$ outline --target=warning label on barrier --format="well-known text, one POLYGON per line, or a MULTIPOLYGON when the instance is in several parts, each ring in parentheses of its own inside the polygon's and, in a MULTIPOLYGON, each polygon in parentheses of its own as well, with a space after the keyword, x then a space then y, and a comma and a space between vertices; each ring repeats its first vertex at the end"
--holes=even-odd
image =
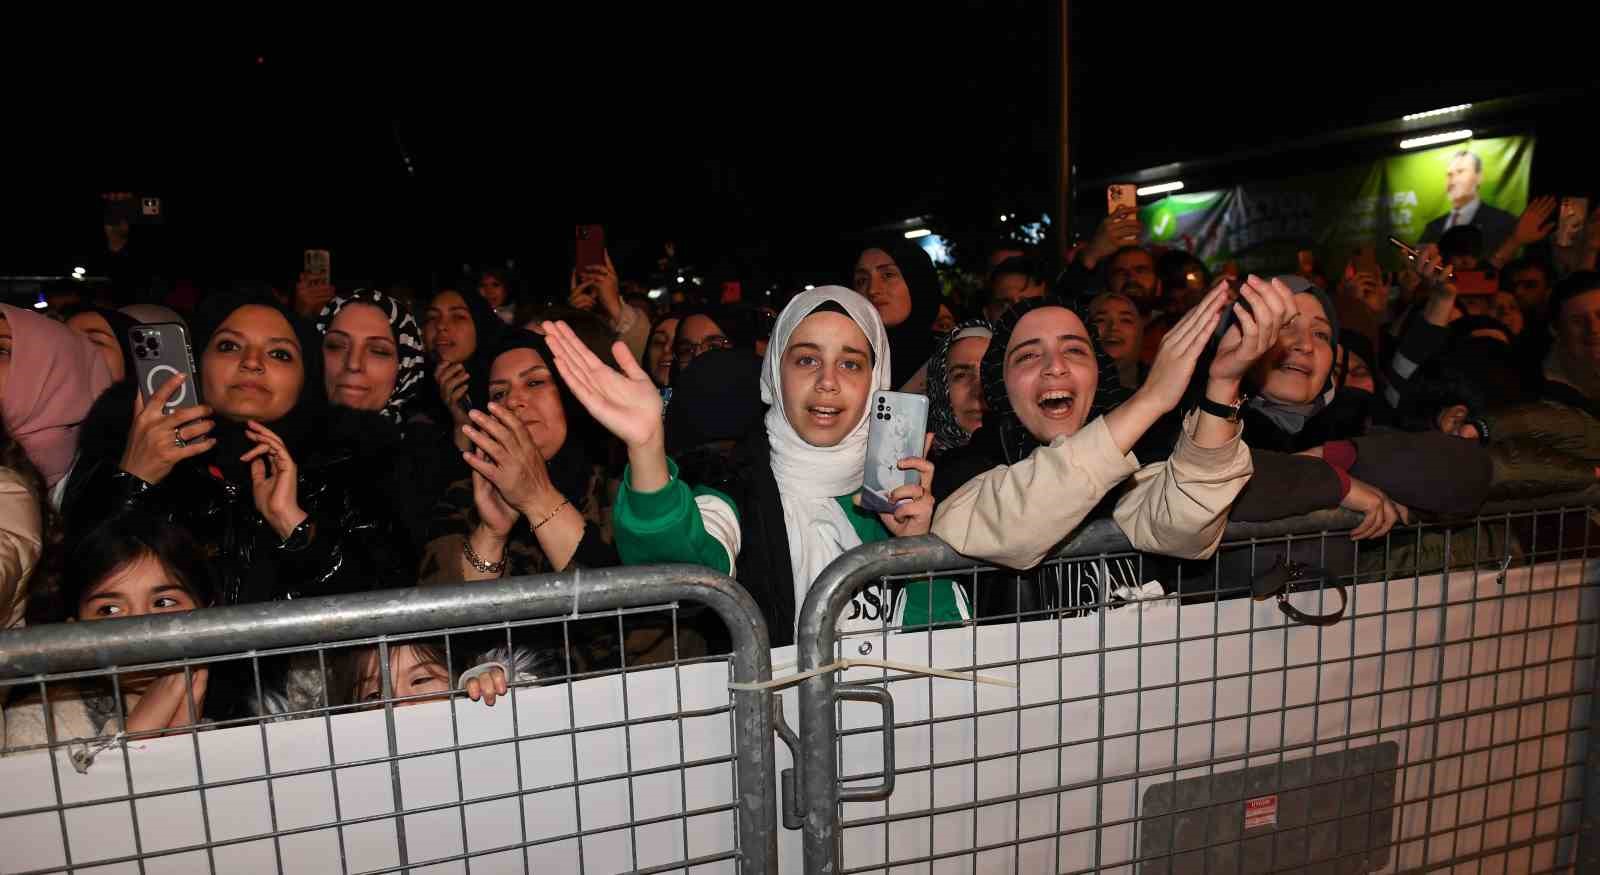
POLYGON ((1278 801, 1278 796, 1275 794, 1246 800, 1244 808, 1244 826, 1245 830, 1267 826, 1273 826, 1277 825, 1278 801))

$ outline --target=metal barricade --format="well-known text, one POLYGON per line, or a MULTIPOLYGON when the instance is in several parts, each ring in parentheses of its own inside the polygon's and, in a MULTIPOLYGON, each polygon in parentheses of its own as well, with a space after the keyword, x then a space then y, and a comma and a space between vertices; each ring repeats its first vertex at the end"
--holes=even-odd
POLYGON ((1187 873, 1445 871, 1449 872, 1600 872, 1600 754, 1588 742, 1600 710, 1594 691, 1600 570, 1590 538, 1600 500, 1590 493, 1492 506, 1470 521, 1398 527, 1381 541, 1350 541, 1355 516, 1338 510, 1271 524, 1231 525, 1216 557, 1185 564, 1136 553, 1109 521, 1087 525, 1051 560, 1025 575, 972 565, 935 538, 898 539, 862 546, 836 561, 818 578, 800 611, 796 657, 801 673, 854 657, 918 664, 1017 684, 1016 688, 875 667, 821 673, 800 683, 796 767, 785 822, 802 827, 806 872, 1044 872, 1187 873), (939 580, 959 581, 972 594, 1014 587, 1013 606, 939 629, 880 628, 841 636, 840 617, 858 591, 939 580), (1292 621, 1276 599, 1252 600, 1250 582, 1287 565, 1303 582, 1283 602, 1306 618, 1343 610, 1337 621, 1321 626, 1292 621))
MULTIPOLYGON (((43 743, 0 750, 0 869, 5 872, 578 872, 777 872, 769 694, 728 691, 726 684, 770 679, 770 644, 760 610, 736 582, 698 566, 656 566, 585 571, 49 626, 0 634, 0 698, 36 702, 38 714, 57 714, 43 743), (156 688, 150 672, 184 686, 176 729, 124 733, 132 690, 156 688), (448 688, 477 653, 486 653, 507 669, 510 694, 490 708, 448 688), (731 655, 708 655, 692 630, 711 628, 729 636, 731 655), (58 728, 80 711, 106 734, 77 740, 58 728), (205 719, 220 697, 240 704, 244 716, 205 719), (545 658, 531 673, 524 663, 531 653, 545 658)), ((24 707, 9 709, 7 735, 20 733, 24 707)))

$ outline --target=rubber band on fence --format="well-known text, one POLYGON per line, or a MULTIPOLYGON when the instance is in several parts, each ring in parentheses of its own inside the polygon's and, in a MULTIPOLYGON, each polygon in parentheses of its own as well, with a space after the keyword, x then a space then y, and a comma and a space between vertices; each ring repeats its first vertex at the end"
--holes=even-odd
POLYGON ((735 691, 757 691, 781 689, 823 674, 858 667, 880 668, 918 675, 1017 688, 1019 684, 1012 680, 968 672, 958 672, 924 666, 879 660, 843 658, 812 670, 762 682, 729 682, 728 689, 735 691))

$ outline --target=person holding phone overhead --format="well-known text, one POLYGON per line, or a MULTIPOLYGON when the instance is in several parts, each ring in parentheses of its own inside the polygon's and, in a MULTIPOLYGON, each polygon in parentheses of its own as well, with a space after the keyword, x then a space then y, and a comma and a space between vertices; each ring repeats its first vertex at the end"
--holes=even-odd
POLYGON ((636 361, 644 361, 651 336, 649 316, 622 300, 618 275, 607 252, 602 263, 580 263, 573 271, 570 282, 569 304, 575 308, 593 312, 605 319, 609 327, 626 345, 636 361))
MULTIPOLYGON (((614 349, 622 371, 604 366, 563 323, 545 324, 558 370, 588 411, 627 446, 629 462, 615 507, 614 525, 619 552, 626 563, 688 562, 702 564, 736 577, 762 606, 774 647, 793 643, 799 607, 817 574, 839 554, 862 543, 927 533, 933 512, 932 465, 920 457, 901 460, 900 468, 918 471, 922 485, 906 484, 889 495, 899 506, 891 513, 871 514, 857 504, 866 462, 870 398, 889 387, 890 345, 877 311, 865 297, 839 286, 825 286, 798 294, 779 315, 761 369, 761 394, 768 407, 763 430, 740 444, 724 479, 712 484, 685 484, 665 452, 660 394, 620 342, 614 349)), ((947 582, 918 582, 891 594, 876 586, 857 596, 840 627, 845 630, 876 629, 896 607, 932 603, 931 623, 956 620, 967 614, 959 588, 947 582)))
POLYGON ((274 300, 246 294, 206 298, 194 321, 200 404, 165 414, 164 405, 189 382, 181 375, 168 380, 147 400, 141 394, 134 399, 130 432, 120 459, 98 459, 85 471, 66 512, 69 542, 111 518, 144 514, 185 528, 212 557, 219 605, 353 591, 414 579, 415 553, 392 512, 371 488, 382 460, 365 459, 327 440, 320 335, 274 300))

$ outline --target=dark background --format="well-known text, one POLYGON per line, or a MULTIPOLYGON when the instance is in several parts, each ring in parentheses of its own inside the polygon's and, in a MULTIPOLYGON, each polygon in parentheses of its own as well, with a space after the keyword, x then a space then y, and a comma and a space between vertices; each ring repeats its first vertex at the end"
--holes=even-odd
MULTIPOLYGON (((472 264, 515 258, 533 289, 564 290, 574 222, 604 222, 626 278, 644 271, 666 238, 704 272, 741 274, 749 287, 842 279, 849 237, 871 227, 927 214, 942 233, 997 233, 999 213, 1052 211, 1056 128, 1054 3, 759 4, 645 12, 629 7, 419 28, 405 12, 345 29, 316 21, 148 40, 132 35, 107 45, 8 57, 9 80, 19 98, 9 130, 1 274, 62 273, 101 243, 99 190, 160 194, 168 215, 163 228, 135 228, 135 240, 159 245, 177 274, 208 284, 246 276, 291 283, 304 247, 331 248, 335 282, 432 282, 472 264)), ((1596 64, 1588 27, 1554 9, 1328 5, 1264 12, 1079 1, 1072 12, 1072 121, 1077 179, 1096 181, 1159 164, 1260 150, 1277 152, 1212 171, 1235 180, 1349 160, 1353 147, 1300 148, 1316 135, 1455 103, 1560 89, 1585 92, 1497 122, 1540 134, 1533 190, 1596 195, 1596 64)), ((1103 197, 1086 188, 1074 231, 1085 234, 1103 197)))

